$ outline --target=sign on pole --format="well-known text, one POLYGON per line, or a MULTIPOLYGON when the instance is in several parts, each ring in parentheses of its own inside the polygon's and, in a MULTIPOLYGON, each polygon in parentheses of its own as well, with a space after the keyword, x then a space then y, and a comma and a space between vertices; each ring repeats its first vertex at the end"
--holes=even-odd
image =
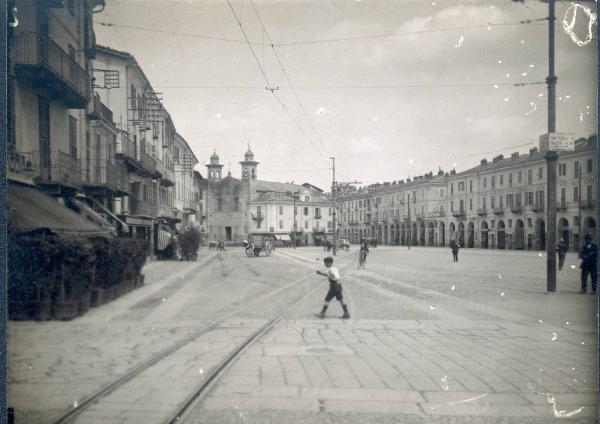
POLYGON ((540 152, 553 151, 574 151, 575 137, 573 133, 559 132, 555 132, 553 133, 548 133, 541 135, 539 139, 540 147, 540 152))

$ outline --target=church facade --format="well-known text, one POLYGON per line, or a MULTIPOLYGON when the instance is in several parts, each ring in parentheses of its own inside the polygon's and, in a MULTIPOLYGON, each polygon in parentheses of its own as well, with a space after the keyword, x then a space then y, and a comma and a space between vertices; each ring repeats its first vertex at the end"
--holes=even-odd
POLYGON ((320 244, 326 239, 332 239, 333 217, 332 203, 330 196, 311 184, 295 184, 258 180, 258 168, 259 162, 255 161, 253 153, 249 148, 240 164, 241 178, 232 177, 230 171, 224 178, 222 175, 223 167, 216 152, 210 157, 210 161, 207 165, 207 178, 203 180, 204 184, 207 235, 209 241, 222 241, 233 244, 239 244, 252 233, 269 234, 281 240, 296 240, 297 245, 309 245, 320 244))

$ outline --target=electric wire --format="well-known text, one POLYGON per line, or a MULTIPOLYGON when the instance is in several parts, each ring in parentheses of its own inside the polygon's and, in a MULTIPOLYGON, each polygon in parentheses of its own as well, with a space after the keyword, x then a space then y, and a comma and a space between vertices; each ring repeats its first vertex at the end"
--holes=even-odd
POLYGON ((298 128, 301 134, 308 140, 315 150, 319 154, 326 159, 313 142, 306 134, 300 125, 296 121, 291 113, 283 102, 279 98, 275 93, 258 58, 254 49, 251 44, 243 27, 232 5, 231 4, 230 0, 227 0, 227 3, 231 11, 243 34, 247 44, 251 51, 257 65, 267 84, 267 89, 280 105, 287 114, 292 121, 298 128))
POLYGON ((312 130, 324 151, 329 157, 329 155, 322 139, 315 127, 296 91, 289 75, 275 47, 272 39, 253 0, 249 0, 252 6, 260 24, 263 30, 263 33, 267 38, 275 56, 290 87, 292 92, 305 116, 312 130))

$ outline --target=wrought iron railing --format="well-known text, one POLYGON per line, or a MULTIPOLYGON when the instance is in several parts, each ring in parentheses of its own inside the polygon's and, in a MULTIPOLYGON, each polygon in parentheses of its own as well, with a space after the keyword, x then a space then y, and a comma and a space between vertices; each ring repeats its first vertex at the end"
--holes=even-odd
POLYGON ((97 159, 90 164, 90 173, 88 181, 89 184, 106 186, 119 191, 128 191, 129 179, 126 171, 105 159, 97 159))
POLYGON ((91 93, 91 79, 89 74, 66 52, 57 44, 54 41, 35 32, 22 32, 15 35, 12 41, 11 51, 12 55, 12 63, 16 66, 22 65, 33 66, 39 66, 50 72, 84 99, 89 100, 91 93))
POLYGON ((143 200, 136 196, 130 194, 129 199, 129 205, 130 213, 134 215, 140 215, 152 217, 157 217, 157 206, 150 202, 143 200))

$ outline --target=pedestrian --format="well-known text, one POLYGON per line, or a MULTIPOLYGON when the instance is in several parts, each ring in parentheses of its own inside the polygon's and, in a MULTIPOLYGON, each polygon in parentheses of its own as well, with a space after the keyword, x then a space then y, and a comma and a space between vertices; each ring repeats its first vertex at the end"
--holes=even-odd
POLYGON ((344 313, 342 318, 346 319, 350 318, 348 308, 343 299, 342 290, 342 286, 340 280, 340 275, 339 270, 335 267, 333 267, 333 257, 326 257, 324 260, 324 264, 328 271, 327 273, 317 270, 316 273, 328 278, 330 285, 329 290, 326 295, 323 307, 320 316, 324 317, 330 302, 334 297, 339 301, 342 306, 344 313))
POLYGON ((581 270, 581 289, 580 294, 586 294, 587 290, 587 276, 590 275, 592 283, 592 287, 591 294, 596 294, 597 276, 597 245, 593 241, 592 235, 587 234, 584 239, 585 242, 579 255, 582 261, 580 266, 581 270))
POLYGON ((453 260, 454 262, 458 262, 458 253, 460 248, 460 244, 455 240, 452 240, 450 244, 450 246, 453 256, 453 260))
POLYGON ((556 248, 559 260, 559 270, 562 270, 563 268, 566 256, 567 248, 564 238, 560 238, 559 242, 556 248))

